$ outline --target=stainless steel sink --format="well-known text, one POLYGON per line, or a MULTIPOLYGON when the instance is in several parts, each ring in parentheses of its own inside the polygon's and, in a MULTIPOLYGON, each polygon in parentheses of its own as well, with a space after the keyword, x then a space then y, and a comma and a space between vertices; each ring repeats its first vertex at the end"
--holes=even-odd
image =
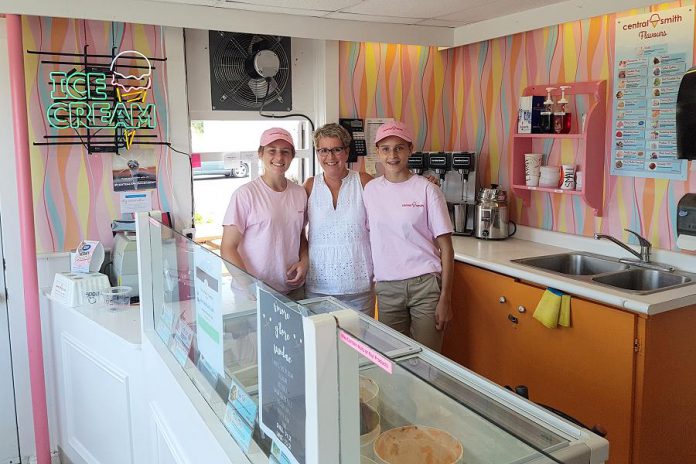
POLYGON ((541 256, 512 260, 513 262, 534 268, 538 270, 558 274, 571 279, 584 282, 588 284, 596 284, 635 294, 648 294, 671 289, 687 285, 696 284, 696 274, 681 272, 669 272, 664 270, 650 269, 649 265, 660 266, 655 264, 637 264, 622 262, 617 259, 581 252, 572 252, 561 254, 541 256))
POLYGON ((593 281, 605 285, 642 294, 652 293, 658 291, 665 290, 685 285, 693 282, 692 278, 685 274, 646 269, 636 268, 628 270, 591 278, 593 281))
POLYGON ((573 276, 582 275, 596 275, 628 269, 629 266, 618 261, 583 253, 566 253, 561 254, 535 257, 513 260, 513 262, 533 267, 547 271, 573 276))

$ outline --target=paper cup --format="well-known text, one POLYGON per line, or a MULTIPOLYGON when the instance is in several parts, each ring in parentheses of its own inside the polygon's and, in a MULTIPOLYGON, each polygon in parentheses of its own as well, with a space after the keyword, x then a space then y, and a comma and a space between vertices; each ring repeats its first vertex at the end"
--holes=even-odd
POLYGON ((528 153, 524 155, 525 159, 525 176, 539 176, 540 172, 539 171, 541 165, 543 154, 535 153, 528 153))
POLYGON ((527 176, 526 181, 526 185, 529 186, 538 186, 540 177, 538 176, 527 176))
POLYGON ((562 180, 560 188, 564 190, 575 190, 575 165, 564 164, 562 167, 562 180))
POLYGON ((575 189, 577 190, 581 190, 583 189, 584 181, 584 173, 583 171, 579 171, 575 173, 576 181, 575 189))

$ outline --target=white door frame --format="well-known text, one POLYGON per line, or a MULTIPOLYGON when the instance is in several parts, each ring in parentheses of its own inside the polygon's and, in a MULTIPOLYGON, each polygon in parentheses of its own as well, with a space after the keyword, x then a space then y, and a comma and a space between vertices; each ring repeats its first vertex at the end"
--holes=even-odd
MULTIPOLYGON (((0 464, 15 464, 20 462, 14 383, 12 364, 10 341, 8 306, 6 300, 6 287, 2 240, 0 232, 0 464)), ((3 227, 0 220, 0 229, 3 227)))

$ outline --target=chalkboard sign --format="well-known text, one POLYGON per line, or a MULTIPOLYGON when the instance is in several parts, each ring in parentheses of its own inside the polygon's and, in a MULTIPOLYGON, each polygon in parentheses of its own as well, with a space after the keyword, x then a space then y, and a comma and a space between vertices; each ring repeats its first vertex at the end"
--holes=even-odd
POLYGON ((291 309, 272 294, 259 288, 258 302, 259 386, 259 421, 262 431, 275 440, 293 464, 305 464, 305 425, 306 419, 304 345, 304 336, 302 315, 291 309))

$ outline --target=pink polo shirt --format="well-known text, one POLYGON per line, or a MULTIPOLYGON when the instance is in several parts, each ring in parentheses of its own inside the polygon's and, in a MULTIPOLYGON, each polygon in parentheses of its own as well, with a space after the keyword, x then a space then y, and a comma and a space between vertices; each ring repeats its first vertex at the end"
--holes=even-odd
POLYGON ((439 250, 434 242, 436 237, 453 232, 445 198, 439 187, 414 174, 409 180, 399 183, 391 183, 383 176, 370 181, 365 187, 363 197, 368 216, 375 281, 403 280, 429 273, 440 273, 442 269, 439 250))
POLYGON ((286 272, 289 267, 299 261, 300 237, 306 221, 307 194, 303 187, 289 181, 284 192, 273 191, 260 177, 238 189, 232 194, 222 225, 235 225, 243 236, 238 249, 248 272, 280 292, 286 293, 297 287, 288 286, 286 272))

